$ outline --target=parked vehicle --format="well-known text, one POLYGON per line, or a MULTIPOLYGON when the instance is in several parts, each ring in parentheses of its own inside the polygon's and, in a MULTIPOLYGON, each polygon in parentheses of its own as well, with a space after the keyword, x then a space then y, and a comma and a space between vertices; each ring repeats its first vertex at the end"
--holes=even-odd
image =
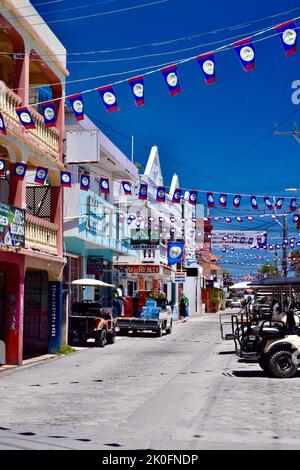
MULTIPOLYGON (((96 347, 103 347, 107 344, 112 344, 115 342, 116 332, 116 320, 113 318, 112 313, 104 310, 99 302, 95 302, 91 300, 86 300, 82 302, 75 302, 72 306, 72 311, 69 317, 69 344, 74 345, 85 345, 88 339, 94 338, 96 347)), ((73 285, 100 287, 110 287, 114 288, 116 286, 92 279, 80 279, 82 280, 73 281, 73 285)))
POLYGON ((300 278, 277 278, 262 280, 256 288, 267 290, 270 300, 270 308, 268 313, 255 310, 250 311, 249 302, 240 314, 231 315, 230 321, 224 314, 220 316, 221 337, 226 340, 233 340, 235 345, 235 352, 239 359, 245 362, 258 362, 261 368, 269 375, 279 378, 289 378, 295 376, 299 367, 300 351, 300 313, 299 309, 300 278), (231 329, 229 333, 224 332, 230 324, 231 329))
POLYGON ((241 308, 242 306, 242 300, 244 299, 234 298, 233 298, 230 304, 230 307, 233 308, 241 308))

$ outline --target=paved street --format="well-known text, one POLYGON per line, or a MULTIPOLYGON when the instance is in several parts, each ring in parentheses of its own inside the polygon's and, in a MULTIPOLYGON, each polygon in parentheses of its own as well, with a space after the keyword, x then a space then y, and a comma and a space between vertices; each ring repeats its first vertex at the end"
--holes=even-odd
POLYGON ((231 354, 232 344, 220 340, 217 315, 212 314, 199 319, 176 325, 171 335, 160 338, 152 337, 119 337, 115 345, 100 349, 92 348, 61 358, 0 373, 1 412, 0 433, 0 449, 170 449, 263 449, 300 448, 299 395, 300 374, 295 379, 282 380, 266 378, 258 366, 238 363, 235 356, 231 354))

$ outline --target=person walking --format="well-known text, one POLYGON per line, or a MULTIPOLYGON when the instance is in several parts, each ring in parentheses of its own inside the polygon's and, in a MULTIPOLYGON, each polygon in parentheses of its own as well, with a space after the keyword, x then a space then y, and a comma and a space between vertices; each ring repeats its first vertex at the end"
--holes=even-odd
POLYGON ((187 321, 186 320, 186 305, 184 299, 185 298, 181 298, 179 305, 179 320, 183 322, 187 321))

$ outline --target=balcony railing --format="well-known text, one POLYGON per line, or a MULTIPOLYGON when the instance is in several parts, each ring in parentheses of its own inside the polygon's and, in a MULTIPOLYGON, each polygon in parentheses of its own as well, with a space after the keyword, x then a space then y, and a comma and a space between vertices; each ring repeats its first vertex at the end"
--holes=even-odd
MULTIPOLYGON (((45 128, 43 118, 35 109, 30 106, 27 106, 30 112, 37 128, 26 131, 30 137, 33 137, 37 144, 40 144, 43 150, 46 150, 56 157, 59 150, 59 135, 58 131, 55 127, 51 128, 45 128)), ((4 118, 7 125, 11 124, 15 127, 17 124, 24 131, 23 127, 20 122, 17 114, 15 108, 19 107, 23 104, 21 98, 4 84, 4 82, 0 81, 0 111, 4 114, 4 118)))
POLYGON ((57 234, 58 226, 45 220, 31 215, 26 213, 25 247, 28 248, 49 254, 57 255, 58 252, 57 247, 57 234))

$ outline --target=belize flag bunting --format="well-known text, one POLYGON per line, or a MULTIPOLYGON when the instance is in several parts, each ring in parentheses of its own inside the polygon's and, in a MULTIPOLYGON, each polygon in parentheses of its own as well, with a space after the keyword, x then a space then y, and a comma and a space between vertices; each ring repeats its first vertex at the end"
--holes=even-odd
POLYGON ((207 203, 208 207, 215 207, 215 205, 213 193, 209 192, 207 194, 207 203))
POLYGON ((3 117, 2 113, 0 111, 0 133, 4 135, 6 135, 7 131, 6 133, 6 128, 3 117))
POLYGON ((69 101, 71 105, 75 118, 78 121, 80 121, 84 119, 84 104, 83 99, 81 94, 77 94, 69 97, 69 101))
POLYGON ((122 181, 122 185, 124 192, 125 195, 127 196, 132 195, 131 189, 131 185, 129 181, 122 181))
POLYGON ((297 207, 297 202, 296 198, 292 198, 290 202, 290 211, 295 211, 297 207))
POLYGON ((13 173, 16 178, 20 180, 23 180, 25 176, 27 168, 27 164, 23 163, 15 163, 14 168, 14 169, 13 173))
POLYGON ((168 261, 168 265, 172 265, 180 263, 182 259, 184 251, 184 242, 173 242, 169 241, 168 243, 167 250, 168 261))
POLYGON ((231 223, 232 221, 233 220, 229 217, 225 217, 225 219, 227 223, 231 223))
POLYGON ((283 204, 284 200, 284 199, 285 198, 281 197, 277 199, 276 203, 275 208, 279 210, 282 209, 283 204))
POLYGON ((212 84, 216 82, 215 67, 215 60, 214 55, 211 51, 210 53, 203 54, 197 57, 196 59, 202 71, 207 85, 212 84))
POLYGON ((271 202, 269 197, 267 196, 265 196, 264 199, 265 205, 266 203, 267 208, 271 210, 274 209, 272 202, 271 202))
POLYGON ((180 203, 180 199, 182 194, 182 189, 180 188, 176 188, 174 191, 172 199, 172 203, 180 203))
POLYGON ((111 85, 107 85, 99 88, 97 90, 102 100, 107 112, 112 112, 119 111, 119 108, 117 102, 116 96, 112 86, 111 85))
POLYGON ((180 93, 180 87, 176 64, 169 66, 162 69, 161 70, 162 74, 163 74, 166 84, 168 87, 170 95, 173 96, 179 93, 180 93))
POLYGON ((56 105, 54 101, 50 101, 48 102, 42 103, 42 110, 44 119, 45 127, 47 128, 56 126, 56 119, 57 121, 56 112, 56 105))
POLYGON ((35 177, 34 182, 42 185, 44 184, 48 174, 48 168, 43 167, 39 166, 37 168, 35 177))
POLYGON ((109 180, 108 178, 102 177, 100 179, 100 193, 103 194, 108 194, 110 193, 109 180))
POLYGON ((243 221, 242 217, 238 216, 239 217, 236 217, 237 222, 242 223, 243 221))
POLYGON ((141 106, 144 105, 144 76, 137 76, 139 77, 135 77, 128 80, 135 102, 137 106, 141 106))
POLYGON ((254 45, 251 38, 248 38, 235 42, 232 46, 235 50, 238 56, 245 71, 248 71, 254 69, 255 63, 255 52, 254 45))
POLYGON ((35 128, 35 124, 31 115, 27 107, 20 107, 15 109, 21 123, 26 129, 33 129, 35 128))
POLYGON ((196 190, 191 190, 189 193, 189 198, 188 202, 192 205, 197 205, 197 201, 198 191, 196 190))
POLYGON ((147 200, 148 196, 148 185, 145 183, 141 183, 140 186, 139 190, 139 194, 138 199, 141 200, 147 200))
POLYGON ((156 201, 159 202, 165 202, 166 198, 166 187, 164 186, 158 186, 157 188, 156 201))
POLYGON ((235 195, 234 199, 233 200, 233 205, 235 208, 239 208, 240 207, 241 199, 241 195, 235 195))
POLYGON ((258 209, 259 209, 257 201, 256 196, 251 196, 251 202, 252 208, 257 210, 258 209))
POLYGON ((224 194, 224 193, 220 195, 219 198, 219 202, 220 206, 225 208, 227 204, 227 194, 224 194))
POLYGON ((87 191, 89 190, 90 182, 90 176, 85 174, 81 174, 80 181, 80 189, 82 190, 87 191))
POLYGON ((6 165, 6 160, 4 159, 0 159, 0 176, 4 176, 5 175, 6 165))
POLYGON ((297 44, 297 34, 296 25, 294 21, 289 21, 275 27, 280 37, 282 45, 284 49, 286 56, 290 56, 296 52, 297 44))
POLYGON ((68 188, 70 188, 72 184, 71 173, 72 172, 66 171, 61 171, 60 174, 60 181, 61 187, 68 188))
POLYGON ((299 216, 298 215, 294 215, 293 218, 293 222, 296 223, 299 221, 299 216))

